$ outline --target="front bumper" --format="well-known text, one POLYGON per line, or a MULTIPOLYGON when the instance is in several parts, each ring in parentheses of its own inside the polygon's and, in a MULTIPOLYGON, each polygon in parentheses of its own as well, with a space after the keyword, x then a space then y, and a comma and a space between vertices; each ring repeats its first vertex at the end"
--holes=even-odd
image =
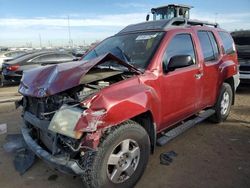
POLYGON ((249 84, 250 84, 250 71, 240 71, 240 80, 242 84, 246 84, 244 83, 249 84))
POLYGON ((76 161, 68 159, 64 157, 57 157, 52 155, 40 146, 38 144, 30 135, 30 129, 29 129, 24 125, 21 129, 22 134, 25 141, 30 150, 32 150, 36 155, 47 163, 51 166, 60 171, 66 173, 76 175, 80 175, 84 173, 84 169, 82 169, 76 161))
POLYGON ((15 76, 2 74, 4 73, 2 71, 1 76, 2 82, 7 83, 18 83, 16 84, 20 83, 20 81, 22 77, 23 76, 15 76))

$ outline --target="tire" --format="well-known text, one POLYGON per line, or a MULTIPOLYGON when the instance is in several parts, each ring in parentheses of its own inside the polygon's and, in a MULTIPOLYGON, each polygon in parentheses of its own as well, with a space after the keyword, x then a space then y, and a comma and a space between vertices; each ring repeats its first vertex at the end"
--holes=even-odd
POLYGON ((215 114, 208 119, 215 123, 219 123, 225 121, 227 118, 229 114, 231 109, 232 103, 233 92, 231 86, 227 83, 223 83, 220 93, 215 106, 214 105, 215 113, 215 114))
POLYGON ((4 83, 2 77, 0 77, 0 87, 4 87, 4 83))
POLYGON ((133 187, 138 182, 144 171, 146 167, 148 160, 150 152, 150 144, 149 137, 146 131, 142 126, 137 123, 133 121, 128 121, 123 123, 117 127, 113 127, 108 133, 106 133, 101 142, 96 153, 94 155, 92 152, 86 155, 83 159, 83 163, 86 162, 89 164, 85 163, 84 168, 86 169, 85 174, 82 175, 82 179, 86 187, 95 188, 126 188, 133 187))

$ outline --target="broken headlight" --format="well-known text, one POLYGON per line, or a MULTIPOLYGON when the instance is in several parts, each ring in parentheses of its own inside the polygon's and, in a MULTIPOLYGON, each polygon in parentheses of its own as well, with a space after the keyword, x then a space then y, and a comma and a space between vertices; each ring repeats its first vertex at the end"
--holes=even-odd
POLYGON ((78 139, 81 137, 82 133, 83 132, 79 132, 75 131, 75 126, 76 128, 77 123, 81 117, 82 113, 83 113, 83 109, 76 107, 70 107, 66 105, 63 105, 60 109, 60 110, 56 112, 51 121, 48 129, 53 132, 55 132, 63 135, 68 136, 72 138, 78 139))

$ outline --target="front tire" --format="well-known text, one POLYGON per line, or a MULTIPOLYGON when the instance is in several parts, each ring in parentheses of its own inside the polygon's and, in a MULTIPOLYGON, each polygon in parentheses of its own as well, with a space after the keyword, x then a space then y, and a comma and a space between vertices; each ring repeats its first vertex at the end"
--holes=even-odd
POLYGON ((225 121, 229 115, 231 109, 232 103, 233 99, 232 101, 233 94, 231 86, 227 83, 223 83, 220 93, 220 94, 217 100, 216 104, 214 108, 215 109, 215 113, 214 115, 210 117, 210 120, 215 123, 219 123, 225 121))
POLYGON ((91 161, 86 172, 82 177, 83 181, 87 187, 96 188, 126 188, 133 187, 138 181, 142 175, 146 167, 148 160, 150 152, 150 142, 149 137, 146 131, 142 126, 137 123, 133 121, 128 121, 116 127, 111 128, 111 131, 106 134, 101 142, 95 155, 88 156, 84 160, 91 161), (92 159, 88 158, 91 157, 92 159))

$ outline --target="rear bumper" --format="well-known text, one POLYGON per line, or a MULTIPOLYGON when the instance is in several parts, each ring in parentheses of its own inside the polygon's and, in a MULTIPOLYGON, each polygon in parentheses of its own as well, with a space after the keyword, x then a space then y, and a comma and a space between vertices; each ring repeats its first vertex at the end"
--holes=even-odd
POLYGON ((38 144, 30 135, 30 129, 29 129, 24 125, 21 129, 22 134, 25 141, 27 145, 30 149, 32 151, 40 158, 54 168, 62 172, 75 175, 79 175, 83 174, 84 170, 85 169, 82 169, 76 161, 68 159, 69 158, 63 157, 57 157, 52 155, 40 146, 38 144))
POLYGON ((240 71, 240 80, 242 84, 250 84, 250 71, 240 71))
POLYGON ((3 71, 1 75, 2 82, 7 83, 20 83, 20 81, 22 77, 23 76, 11 75, 7 75, 3 74, 3 71))
POLYGON ((250 72, 240 72, 240 79, 249 79, 250 81, 250 72))

